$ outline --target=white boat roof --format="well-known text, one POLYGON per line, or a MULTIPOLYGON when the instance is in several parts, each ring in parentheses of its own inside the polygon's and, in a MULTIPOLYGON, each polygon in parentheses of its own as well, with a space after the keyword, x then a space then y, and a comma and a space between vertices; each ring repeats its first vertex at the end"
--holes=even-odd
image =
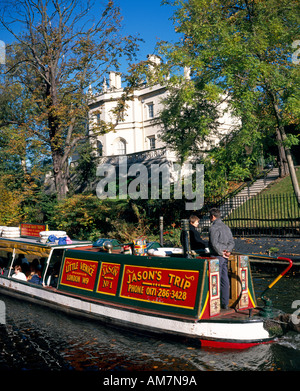
POLYGON ((86 241, 72 240, 72 243, 70 244, 59 245, 55 243, 42 243, 39 238, 34 237, 30 238, 31 237, 6 238, 0 237, 0 250, 10 252, 14 251, 18 254, 30 254, 44 257, 48 256, 52 249, 69 249, 77 247, 81 247, 92 246, 92 241, 86 241))

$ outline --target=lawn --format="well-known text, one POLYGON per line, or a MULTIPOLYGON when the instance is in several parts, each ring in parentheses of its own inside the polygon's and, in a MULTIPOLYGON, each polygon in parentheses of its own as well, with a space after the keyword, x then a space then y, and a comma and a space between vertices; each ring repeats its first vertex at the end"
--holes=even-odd
MULTIPOLYGON (((284 177, 286 178, 276 180, 273 184, 256 196, 244 203, 225 218, 226 223, 232 228, 278 228, 289 227, 293 229, 300 227, 300 209, 298 206, 294 193, 292 183, 290 177, 284 177)), ((298 182, 300 182, 300 168, 297 171, 298 182)))
MULTIPOLYGON (((278 194, 294 194, 292 183, 290 176, 281 179, 279 179, 276 181, 266 189, 262 191, 261 195, 278 194)), ((300 183, 300 169, 298 166, 296 173, 298 181, 299 185, 300 183)))

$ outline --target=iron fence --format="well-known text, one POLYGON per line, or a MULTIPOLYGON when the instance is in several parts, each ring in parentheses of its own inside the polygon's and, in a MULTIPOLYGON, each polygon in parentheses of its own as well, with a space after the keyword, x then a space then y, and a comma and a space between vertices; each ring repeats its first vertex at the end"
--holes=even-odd
POLYGON ((300 208, 294 195, 286 194, 274 194, 270 195, 259 195, 251 198, 247 196, 235 196, 235 197, 217 201, 213 200, 206 200, 205 207, 201 210, 200 223, 199 227, 204 231, 207 231, 210 225, 209 218, 209 209, 214 206, 219 208, 221 212, 221 216, 223 220, 231 229, 235 236, 279 236, 300 237, 300 208))

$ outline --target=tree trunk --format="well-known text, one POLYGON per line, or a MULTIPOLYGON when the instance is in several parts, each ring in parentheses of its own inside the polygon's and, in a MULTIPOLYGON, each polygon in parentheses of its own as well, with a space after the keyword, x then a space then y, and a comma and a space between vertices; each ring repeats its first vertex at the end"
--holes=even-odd
POLYGON ((282 124, 280 113, 276 100, 275 94, 271 91, 269 89, 270 97, 271 95, 274 111, 278 126, 278 129, 280 133, 287 160, 290 175, 295 195, 299 206, 300 206, 300 191, 298 182, 290 149, 286 147, 284 147, 284 141, 285 143, 287 137, 285 131, 284 127, 282 124))
POLYGON ((67 195, 68 190, 69 174, 68 162, 63 163, 63 157, 58 153, 53 152, 55 153, 52 154, 53 160, 53 170, 54 174, 55 186, 57 193, 57 197, 59 201, 64 199, 67 195))
MULTIPOLYGON (((285 151, 287 159, 289 170, 296 198, 297 198, 298 204, 300 207, 300 192, 299 185, 294 165, 292 158, 291 152, 289 148, 285 148, 285 151)), ((285 141, 286 137, 285 131, 283 126, 282 125, 280 131, 283 141, 285 141)))
POLYGON ((282 178, 288 175, 289 173, 289 169, 286 155, 285 150, 283 145, 282 140, 281 134, 278 128, 276 130, 276 136, 278 143, 279 164, 279 176, 282 178))

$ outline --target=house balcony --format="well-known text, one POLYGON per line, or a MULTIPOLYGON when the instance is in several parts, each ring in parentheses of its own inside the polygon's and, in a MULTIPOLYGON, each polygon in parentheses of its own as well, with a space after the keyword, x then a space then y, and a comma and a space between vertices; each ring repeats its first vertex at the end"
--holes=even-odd
POLYGON ((166 147, 161 147, 163 148, 152 149, 144 151, 128 154, 123 155, 119 155, 103 156, 98 158, 98 165, 107 164, 118 165, 121 157, 126 157, 128 165, 137 164, 137 163, 144 164, 147 166, 154 164, 173 163, 177 161, 176 154, 172 151, 166 147))

